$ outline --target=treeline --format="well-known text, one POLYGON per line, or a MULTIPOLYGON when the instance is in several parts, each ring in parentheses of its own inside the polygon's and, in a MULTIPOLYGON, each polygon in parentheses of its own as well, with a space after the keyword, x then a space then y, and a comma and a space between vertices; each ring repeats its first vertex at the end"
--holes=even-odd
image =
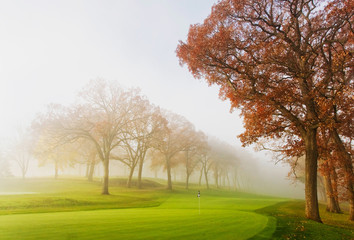
MULTIPOLYGON (((195 126, 184 117, 169 111, 164 110, 150 103, 148 99, 137 89, 124 89, 116 83, 99 80, 90 82, 79 94, 77 102, 70 106, 64 106, 57 104, 50 104, 45 112, 38 114, 31 127, 31 152, 41 165, 53 163, 55 167, 55 177, 59 176, 58 171, 64 167, 79 164, 86 164, 86 177, 92 182, 97 164, 102 163, 103 169, 103 179, 102 194, 109 194, 109 174, 111 161, 119 161, 128 167, 129 173, 126 187, 131 187, 134 172, 137 172, 137 186, 141 189, 144 164, 149 158, 150 168, 163 168, 167 175, 167 189, 172 190, 172 175, 171 170, 175 168, 183 169, 187 189, 192 174, 199 174, 199 184, 204 180, 208 189, 211 175, 213 177, 213 181, 218 188, 222 179, 228 181, 229 186, 237 187, 237 169, 239 165, 239 161, 235 154, 235 150, 227 144, 220 141, 208 139, 205 133, 196 130, 195 126)), ((19 164, 24 176, 27 170, 19 164)))

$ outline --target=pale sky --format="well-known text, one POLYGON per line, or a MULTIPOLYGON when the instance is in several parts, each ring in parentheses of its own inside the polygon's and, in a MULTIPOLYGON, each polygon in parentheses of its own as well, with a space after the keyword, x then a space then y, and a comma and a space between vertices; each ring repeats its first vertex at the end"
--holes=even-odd
POLYGON ((194 80, 187 69, 179 66, 175 51, 179 39, 185 41, 190 24, 200 22, 209 14, 214 1, 206 0, 155 0, 77 1, 10 1, 0 1, 0 82, 0 106, 3 112, 1 130, 6 135, 11 134, 11 129, 17 125, 25 125, 33 119, 35 113, 43 110, 44 106, 52 102, 67 104, 73 101, 77 92, 90 80, 96 78, 103 78, 110 81, 117 81, 124 86, 140 87, 152 102, 163 107, 185 116, 200 129, 227 141, 236 141, 236 135, 242 132, 242 123, 237 114, 229 114, 229 104, 218 99, 217 87, 209 88, 205 82, 194 80))
MULTIPOLYGON (((69 104, 73 102, 78 91, 92 79, 103 78, 109 81, 116 81, 127 87, 139 87, 152 103, 182 115, 191 121, 200 130, 238 147, 240 143, 236 136, 242 132, 242 121, 237 113, 230 114, 229 103, 221 101, 218 97, 218 87, 210 87, 203 81, 193 79, 187 68, 179 66, 175 51, 179 40, 186 40, 189 25, 201 22, 210 12, 215 0, 59 0, 55 1, 23 0, 0 0, 0 106, 2 113, 0 128, 3 144, 18 126, 28 126, 38 112, 43 111, 49 103, 69 104)), ((271 156, 257 153, 264 163, 279 172, 279 178, 285 179, 287 169, 271 166, 271 156)))

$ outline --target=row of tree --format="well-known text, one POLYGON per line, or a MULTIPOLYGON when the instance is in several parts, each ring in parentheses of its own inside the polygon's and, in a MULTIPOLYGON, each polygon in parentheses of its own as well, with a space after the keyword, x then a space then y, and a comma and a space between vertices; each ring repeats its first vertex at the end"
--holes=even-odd
POLYGON ((345 198, 350 202, 350 220, 354 220, 353 157, 352 141, 353 137, 354 73, 353 51, 354 35, 354 5, 352 0, 334 0, 330 1, 312 0, 246 0, 240 1, 220 0, 213 8, 211 13, 202 24, 191 25, 186 42, 180 42, 177 49, 177 54, 182 64, 187 64, 189 69, 196 78, 205 78, 208 83, 220 85, 220 96, 231 101, 232 107, 241 109, 244 120, 245 132, 239 136, 242 142, 246 145, 258 142, 262 148, 275 151, 295 167, 302 156, 303 162, 307 218, 321 222, 318 208, 317 189, 317 173, 319 169, 326 183, 331 210, 336 211, 331 205, 338 205, 339 185, 345 192, 345 198))
MULTIPOLYGON (((119 161, 127 166, 129 170, 127 186, 131 187, 133 174, 137 171, 137 187, 142 188, 142 176, 145 160, 150 158, 151 168, 163 167, 167 174, 167 189, 172 189, 171 169, 183 166, 186 178, 186 189, 188 187, 191 176, 196 170, 200 170, 199 185, 204 175, 207 188, 209 188, 208 175, 213 172, 216 185, 219 186, 220 179, 232 179, 233 185, 237 186, 237 169, 239 162, 232 147, 217 140, 211 140, 202 132, 196 130, 192 123, 180 115, 160 109, 152 104, 136 89, 124 89, 115 83, 98 80, 90 82, 80 93, 78 101, 70 107, 54 104, 49 105, 47 111, 38 115, 32 125, 32 154, 43 164, 50 162, 54 163, 56 178, 60 168, 78 163, 87 165, 86 174, 89 180, 93 179, 94 170, 96 165, 101 162, 104 169, 102 194, 109 194, 109 179, 110 161, 115 160, 119 161)), ((22 168, 24 175, 26 170, 23 164, 22 168)))

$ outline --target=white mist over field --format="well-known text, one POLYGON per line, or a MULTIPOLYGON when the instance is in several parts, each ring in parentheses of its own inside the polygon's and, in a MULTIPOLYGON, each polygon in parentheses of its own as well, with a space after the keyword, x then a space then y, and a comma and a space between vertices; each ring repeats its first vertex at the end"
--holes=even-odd
MULTIPOLYGON (((287 197, 303 198, 303 185, 299 183, 295 186, 287 177, 289 167, 280 163, 275 165, 271 154, 255 153, 252 147, 242 148, 237 136, 243 132, 242 121, 237 112, 230 113, 230 103, 221 101, 218 97, 218 88, 214 86, 209 87, 203 82, 193 79, 187 68, 180 66, 175 51, 179 40, 185 40, 190 24, 201 22, 209 13, 215 0, 190 0, 167 1, 160 0, 80 1, 24 1, 3 1, 0 10, 0 30, 2 34, 0 41, 0 107, 4 115, 0 121, 1 142, 0 149, 4 154, 8 151, 18 128, 28 128, 38 112, 43 112, 48 104, 57 103, 68 105, 74 102, 77 94, 90 80, 99 78, 117 82, 126 87, 139 87, 152 103, 186 117, 190 121, 200 130, 234 146, 242 162, 243 181, 247 182, 251 191, 287 197)), ((43 176, 53 176, 54 171, 51 165, 39 166, 36 160, 32 159, 26 177, 43 176)), ((127 170, 121 163, 111 163, 111 175, 127 176, 127 170)), ((84 174, 86 168, 82 166, 74 169, 69 167, 61 172, 65 175, 84 174)), ((15 176, 21 176, 20 170, 15 162, 10 161, 11 171, 15 176)), ((97 167, 95 175, 102 175, 102 167, 97 167)), ((183 181, 183 174, 177 174, 176 181, 183 181)), ((144 173, 154 176, 147 166, 144 173)))

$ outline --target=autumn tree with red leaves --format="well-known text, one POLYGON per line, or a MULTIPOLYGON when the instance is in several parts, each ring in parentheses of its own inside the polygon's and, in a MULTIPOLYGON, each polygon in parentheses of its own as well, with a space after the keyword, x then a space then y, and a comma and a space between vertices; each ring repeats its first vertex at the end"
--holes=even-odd
MULTIPOLYGON (((284 154, 301 153, 305 155, 305 182, 306 218, 320 222, 317 197, 318 131, 320 127, 327 128, 333 122, 333 138, 345 158, 344 164, 346 169, 348 186, 352 185, 351 159, 343 141, 345 134, 337 131, 336 113, 332 106, 322 103, 329 98, 333 101, 348 90, 353 81, 352 47, 353 25, 353 2, 342 0, 324 2, 319 0, 222 0, 213 6, 211 14, 200 24, 191 25, 187 41, 178 43, 177 54, 181 64, 187 64, 189 69, 196 78, 205 78, 208 83, 220 85, 220 97, 231 101, 232 109, 239 108, 244 119, 245 132, 239 137, 245 146, 263 139, 270 140, 285 140, 282 146, 284 154), (342 71, 337 70, 338 65, 342 67, 342 71), (334 86, 338 87, 333 91, 334 86)), ((353 197, 351 202, 351 219, 353 219, 353 197)), ((342 110, 341 115, 347 115, 342 110)))

